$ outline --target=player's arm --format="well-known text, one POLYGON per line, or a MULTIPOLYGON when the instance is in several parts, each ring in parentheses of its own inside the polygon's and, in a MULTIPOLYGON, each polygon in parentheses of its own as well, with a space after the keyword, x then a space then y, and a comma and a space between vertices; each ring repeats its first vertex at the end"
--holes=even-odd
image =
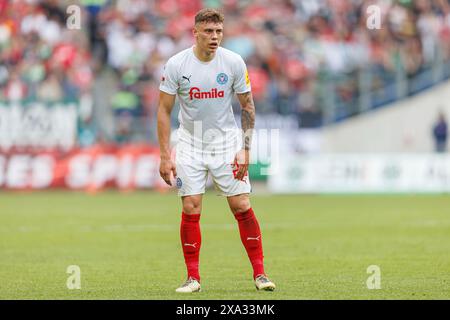
POLYGON ((238 99, 241 106, 241 116, 242 138, 242 149, 238 153, 235 160, 239 165, 238 171, 236 175, 236 179, 242 180, 244 177, 248 169, 250 157, 250 151, 252 142, 252 138, 255 122, 255 107, 251 91, 241 94, 237 94, 238 99))
POLYGON ((171 172, 175 178, 176 174, 176 169, 175 165, 171 159, 170 142, 171 125, 170 121, 170 117, 175 101, 175 95, 173 95, 160 91, 157 119, 158 136, 160 151, 161 162, 160 165, 160 174, 163 179, 168 185, 172 186, 171 179, 171 172))

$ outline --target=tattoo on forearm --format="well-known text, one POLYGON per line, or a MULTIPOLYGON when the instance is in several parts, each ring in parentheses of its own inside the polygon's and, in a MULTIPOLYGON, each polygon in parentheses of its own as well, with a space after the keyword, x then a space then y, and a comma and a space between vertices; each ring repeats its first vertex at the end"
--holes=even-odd
POLYGON ((245 150, 250 150, 251 147, 252 137, 255 121, 255 109, 252 97, 250 93, 247 93, 245 99, 245 105, 243 106, 241 118, 241 122, 243 133, 243 146, 245 150))

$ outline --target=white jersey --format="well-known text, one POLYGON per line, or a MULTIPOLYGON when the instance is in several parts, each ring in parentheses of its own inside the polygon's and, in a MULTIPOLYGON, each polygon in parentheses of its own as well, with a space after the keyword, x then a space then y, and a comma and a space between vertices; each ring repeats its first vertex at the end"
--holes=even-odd
POLYGON ((169 94, 178 95, 180 105, 178 138, 180 142, 185 142, 196 148, 205 151, 211 150, 215 153, 226 152, 231 149, 235 149, 240 142, 241 136, 233 114, 232 105, 232 100, 234 93, 245 93, 251 90, 247 69, 244 61, 239 55, 227 49, 220 47, 216 51, 214 59, 206 63, 201 61, 194 55, 193 46, 171 57, 165 66, 160 86, 160 90, 169 94))

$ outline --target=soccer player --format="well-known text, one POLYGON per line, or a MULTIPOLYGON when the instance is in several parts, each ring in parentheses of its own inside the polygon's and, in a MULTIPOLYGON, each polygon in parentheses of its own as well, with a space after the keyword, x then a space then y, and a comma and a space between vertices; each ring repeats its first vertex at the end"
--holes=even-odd
POLYGON ((252 133, 255 120, 255 111, 247 69, 243 59, 237 54, 220 46, 223 35, 223 14, 214 9, 202 9, 196 15, 193 31, 195 45, 176 54, 167 61, 160 84, 160 98, 158 110, 158 135, 161 159, 160 175, 170 187, 175 179, 182 202, 182 212, 180 232, 182 248, 187 269, 187 280, 175 292, 200 292, 199 257, 201 242, 201 235, 199 222, 202 209, 202 196, 205 191, 208 173, 211 174, 217 189, 227 198, 229 206, 237 221, 241 239, 253 268, 253 278, 257 289, 271 291, 275 289, 275 285, 265 274, 263 262, 263 253, 260 227, 250 204, 249 197, 251 190, 248 171, 252 133), (171 158, 169 141, 170 131, 170 116, 177 94, 180 105, 178 139, 175 162, 171 158), (242 110, 242 131, 239 130, 234 118, 231 102, 234 93, 236 93, 242 110))

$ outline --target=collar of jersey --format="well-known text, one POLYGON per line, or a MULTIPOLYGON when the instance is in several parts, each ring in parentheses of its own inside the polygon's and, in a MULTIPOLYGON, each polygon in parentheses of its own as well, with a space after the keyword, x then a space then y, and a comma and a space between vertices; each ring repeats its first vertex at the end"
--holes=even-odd
POLYGON ((194 48, 195 45, 194 44, 191 48, 192 55, 193 55, 195 60, 199 63, 205 65, 207 65, 215 61, 216 57, 217 59, 218 52, 220 48, 219 46, 218 48, 213 59, 210 61, 206 62, 199 60, 197 56, 195 55, 194 48))

